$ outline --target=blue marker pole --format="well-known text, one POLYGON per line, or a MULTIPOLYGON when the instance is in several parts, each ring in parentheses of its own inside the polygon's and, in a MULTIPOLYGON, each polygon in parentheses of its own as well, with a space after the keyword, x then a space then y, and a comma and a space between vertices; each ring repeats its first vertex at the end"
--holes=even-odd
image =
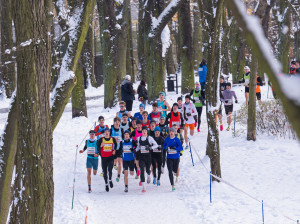
POLYGON ((297 220, 297 224, 299 224, 299 220, 297 220))
POLYGON ((193 155, 192 157, 191 145, 189 141, 190 152, 193 166, 194 166, 193 155))
POLYGON ((264 213, 263 200, 262 201, 262 218, 263 224, 264 224, 264 213))
POLYGON ((212 203, 212 193, 211 189, 212 181, 211 174, 211 170, 210 172, 210 203, 212 203))

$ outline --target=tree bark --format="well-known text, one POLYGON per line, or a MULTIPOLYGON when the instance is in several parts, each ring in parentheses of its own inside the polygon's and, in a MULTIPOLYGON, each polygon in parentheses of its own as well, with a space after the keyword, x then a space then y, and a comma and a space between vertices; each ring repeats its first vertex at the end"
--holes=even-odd
POLYGON ((193 51, 192 47, 193 42, 192 37, 192 27, 190 13, 190 2, 189 0, 185 0, 184 2, 179 9, 178 15, 179 21, 180 36, 179 39, 181 51, 181 67, 182 75, 181 86, 181 90, 182 94, 189 93, 192 88, 193 90, 194 84, 194 74, 193 51))
POLYGON ((198 67, 203 57, 202 49, 203 45, 202 38, 202 17, 199 5, 198 6, 199 2, 197 3, 194 2, 193 7, 194 24, 193 37, 193 47, 194 65, 194 70, 197 71, 198 71, 198 67))
POLYGON ((51 17, 48 16, 51 9, 51 1, 15 1, 14 6, 14 17, 16 33, 16 40, 17 46, 22 46, 22 50, 17 51, 17 69, 18 73, 17 86, 18 111, 17 115, 18 119, 18 131, 16 169, 14 188, 14 195, 10 220, 9 223, 52 223, 53 217, 54 190, 53 177, 52 133, 49 96, 50 92, 50 37, 49 35, 51 23, 51 17), (33 41, 27 45, 21 44, 29 40, 33 41))
POLYGON ((139 79, 147 81, 146 70, 146 59, 144 45, 145 45, 144 40, 145 31, 144 10, 145 10, 144 5, 144 0, 139 0, 139 4, 138 23, 138 51, 139 67, 138 65, 139 71, 139 79))
MULTIPOLYGON (((208 60, 207 85, 208 85, 206 98, 207 102, 206 110, 207 114, 208 131, 206 151, 206 155, 208 155, 210 159, 211 171, 215 176, 221 177, 220 153, 219 138, 219 134, 217 126, 216 115, 219 108, 219 77, 221 70, 220 64, 222 59, 221 54, 221 43, 216 40, 221 40, 220 36, 222 25, 221 26, 223 7, 223 0, 215 0, 212 7, 216 7, 216 16, 212 20, 211 30, 209 34, 211 37, 211 41, 208 47, 208 60), (211 63, 216 61, 218 63, 211 63)), ((218 181, 216 178, 212 178, 213 181, 218 181)), ((211 8, 212 13, 213 8, 211 8)))
POLYGON ((1 65, 1 72, 0 76, 1 76, 0 82, 3 82, 1 83, 5 88, 6 97, 11 98, 12 94, 16 87, 16 78, 15 63, 13 58, 14 52, 12 48, 13 48, 13 44, 12 23, 12 4, 11 0, 5 0, 1 1, 1 65))
POLYGON ((126 74, 127 74, 131 76, 133 82, 135 82, 135 78, 134 67, 133 47, 132 29, 131 12, 131 6, 129 2, 129 6, 127 10, 128 12, 127 18, 128 28, 127 41, 126 58, 126 74))

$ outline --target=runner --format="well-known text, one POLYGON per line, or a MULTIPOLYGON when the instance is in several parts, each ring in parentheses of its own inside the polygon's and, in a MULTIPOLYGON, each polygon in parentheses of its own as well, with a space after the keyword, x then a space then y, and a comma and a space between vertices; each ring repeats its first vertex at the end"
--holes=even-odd
POLYGON ((129 130, 130 130, 130 133, 134 131, 137 127, 136 122, 138 119, 135 117, 133 117, 131 121, 131 126, 129 130))
POLYGON ((228 128, 225 130, 229 131, 230 129, 231 119, 231 115, 233 111, 233 102, 232 98, 234 97, 235 99, 235 103, 239 103, 238 102, 235 92, 231 90, 231 83, 227 83, 226 90, 225 89, 222 93, 223 96, 222 101, 223 101, 225 106, 225 110, 227 117, 228 128))
POLYGON ((137 119, 143 120, 142 114, 145 109, 145 105, 144 104, 140 104, 139 106, 140 112, 136 112, 134 115, 134 117, 139 118, 137 119))
POLYGON ((250 68, 247 66, 245 66, 244 69, 245 73, 243 74, 243 78, 238 82, 240 83, 244 83, 245 87, 245 93, 246 103, 246 107, 248 107, 249 94, 249 90, 250 76, 251 75, 250 72, 250 68))
POLYGON ((100 155, 101 159, 102 169, 104 173, 103 175, 105 183, 105 189, 108 193, 109 189, 108 184, 108 177, 109 179, 110 188, 113 188, 112 176, 112 172, 117 146, 117 142, 114 138, 110 136, 110 130, 109 128, 105 128, 104 133, 105 131, 105 135, 104 137, 99 139, 97 145, 98 151, 99 151, 98 155, 100 155))
POLYGON ((188 129, 190 129, 190 135, 192 136, 194 135, 194 131, 195 127, 194 125, 195 121, 194 116, 197 115, 197 111, 194 105, 194 104, 191 103, 190 99, 191 99, 190 95, 186 95, 185 98, 185 104, 183 105, 184 111, 185 126, 184 129, 184 136, 186 145, 185 149, 187 149, 189 148, 188 143, 188 129))
POLYGON ((155 134, 154 139, 158 145, 157 149, 153 149, 151 156, 152 160, 153 176, 153 184, 159 186, 160 186, 160 181, 161 171, 163 156, 163 150, 162 150, 164 143, 164 138, 161 136, 160 129, 159 127, 155 127, 154 132, 155 130, 155 134), (157 176, 156 174, 156 167, 158 171, 158 172, 157 176))
POLYGON ((130 119, 131 116, 130 111, 129 113, 126 109, 126 103, 124 101, 120 101, 119 103, 120 109, 120 111, 116 113, 116 117, 119 117, 121 119, 123 114, 126 113, 130 119))
MULTIPOLYGON (((176 132, 175 136, 179 139, 180 139, 181 144, 183 145, 184 141, 184 139, 181 133, 179 133, 178 128, 178 127, 175 123, 173 126, 175 130, 175 134, 176 132)), ((179 181, 180 166, 178 166, 178 170, 176 174, 176 183, 180 182, 179 181)), ((182 156, 184 151, 182 151, 184 150, 180 151, 180 156, 182 156)), ((179 161, 180 163, 180 159, 179 157, 179 161)))
POLYGON ((122 121, 120 125, 123 130, 124 131, 129 130, 131 127, 131 123, 128 119, 128 117, 127 113, 124 113, 122 116, 122 121))
POLYGON ((174 124, 176 124, 179 128, 184 127, 184 120, 182 115, 178 110, 178 103, 174 103, 172 109, 170 113, 168 113, 165 124, 168 125, 169 125, 170 128, 173 127, 174 124))
POLYGON ((100 138, 104 137, 104 130, 105 128, 109 128, 108 125, 104 125, 104 118, 103 116, 99 116, 98 120, 99 124, 100 125, 98 125, 94 128, 95 134, 95 135, 97 138, 98 141, 99 139, 100 138))
POLYGON ((144 126, 148 128, 149 130, 150 128, 150 121, 148 119, 148 112, 147 111, 143 111, 142 115, 143 117, 142 124, 143 128, 144 126))
POLYGON ((203 102, 202 104, 203 100, 204 101, 202 96, 201 94, 201 90, 200 83, 198 82, 196 82, 195 86, 196 86, 194 90, 191 91, 190 96, 192 96, 192 100, 196 108, 198 116, 197 114, 197 131, 200 132, 201 117, 202 111, 203 102))
POLYGON ((148 135, 154 138, 155 134, 155 130, 154 130, 156 126, 156 121, 152 120, 150 122, 150 130, 148 131, 148 135))
MULTIPOLYGON (((131 133, 130 138, 132 138, 136 146, 136 141, 138 137, 142 136, 142 121, 138 119, 136 122, 137 126, 137 128, 132 132, 131 133)), ((136 172, 136 177, 135 177, 137 180, 140 175, 140 170, 138 158, 138 156, 136 153, 136 157, 135 161, 136 167, 135 166, 136 172)))
POLYGON ((146 168, 147 178, 148 185, 151 181, 150 175, 151 173, 150 167, 151 165, 151 152, 149 151, 157 149, 158 146, 156 142, 152 137, 147 135, 148 131, 147 127, 143 126, 145 127, 142 127, 142 136, 138 137, 137 142, 136 152, 137 152, 139 159, 139 163, 141 172, 141 176, 142 192, 146 192, 145 187, 145 170, 146 168))
MULTIPOLYGON (((182 97, 178 97, 177 100, 178 106, 178 110, 181 114, 183 118, 183 108, 182 101, 182 97)), ((183 134, 184 126, 184 125, 180 127, 180 133, 183 134)))
POLYGON ((218 117, 220 124, 220 131, 223 131, 222 116, 222 111, 223 103, 221 99, 223 98, 222 92, 225 90, 226 90, 226 83, 224 82, 224 78, 222 75, 220 78, 220 100, 221 102, 220 107, 218 113, 218 117))
POLYGON ((257 74, 256 85, 256 96, 259 103, 260 104, 262 103, 261 98, 261 91, 260 86, 263 86, 264 84, 264 83, 261 78, 261 76, 260 78, 257 74))
POLYGON ((128 192, 128 169, 130 170, 130 174, 131 176, 134 175, 135 161, 134 162, 135 157, 134 152, 133 142, 130 138, 130 131, 128 130, 127 129, 124 133, 124 139, 122 142, 121 147, 123 163, 124 176, 124 180, 125 188, 124 192, 128 192))
POLYGON ((166 118, 166 111, 170 111, 171 109, 168 102, 165 99, 166 94, 164 92, 160 92, 159 95, 159 100, 157 101, 159 112, 162 112, 162 116, 166 118))
POLYGON ((94 129, 89 131, 90 137, 86 142, 84 147, 83 150, 80 150, 79 153, 83 153, 86 149, 87 151, 87 159, 86 163, 87 173, 88 191, 90 193, 92 192, 91 187, 91 173, 93 168, 93 174, 95 175, 97 174, 98 166, 98 161, 97 140, 95 137, 95 133, 94 129))
POLYGON ((158 111, 158 105, 155 101, 152 105, 153 111, 150 113, 148 118, 152 121, 152 120, 156 122, 156 125, 158 125, 160 120, 160 117, 162 117, 161 113, 162 115, 162 113, 158 111))
POLYGON ((112 137, 114 137, 117 143, 117 150, 115 155, 114 166, 115 169, 118 170, 118 175, 116 179, 116 180, 118 183, 120 179, 120 175, 122 170, 122 155, 120 152, 120 142, 122 141, 123 137, 123 130, 120 126, 121 120, 119 117, 115 117, 114 120, 114 125, 111 126, 111 131, 110 133, 112 137), (118 163, 118 167, 117 165, 118 163))
POLYGON ((175 187, 173 173, 177 173, 178 171, 179 163, 180 153, 183 149, 182 145, 180 141, 175 135, 176 133, 174 128, 170 128, 170 136, 166 138, 164 144, 163 149, 167 151, 167 165, 169 173, 169 177, 172 188, 172 191, 175 191, 175 187))
POLYGON ((161 130, 161 134, 165 139, 169 134, 169 128, 167 124, 165 124, 165 117, 161 117, 160 120, 160 121, 158 128, 159 126, 161 130))

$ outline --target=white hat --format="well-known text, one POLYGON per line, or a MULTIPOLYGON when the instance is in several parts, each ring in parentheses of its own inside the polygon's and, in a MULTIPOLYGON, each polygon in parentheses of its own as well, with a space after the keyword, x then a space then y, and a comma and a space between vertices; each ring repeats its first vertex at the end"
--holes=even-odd
POLYGON ((131 81, 131 76, 129 75, 127 75, 123 78, 126 80, 131 81))
POLYGON ((247 69, 250 71, 250 69, 247 65, 246 67, 245 65, 244 70, 247 69))

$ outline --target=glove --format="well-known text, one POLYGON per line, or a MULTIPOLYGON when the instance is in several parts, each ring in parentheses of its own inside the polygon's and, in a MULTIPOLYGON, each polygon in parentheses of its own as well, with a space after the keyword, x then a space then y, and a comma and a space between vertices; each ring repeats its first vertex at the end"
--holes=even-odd
POLYGON ((179 153, 181 157, 182 155, 181 151, 180 153, 179 153))
POLYGON ((228 100, 225 100, 225 103, 228 103, 228 100))
POLYGON ((236 105, 238 102, 238 100, 235 100, 236 105))
POLYGON ((187 116, 191 116, 191 113, 186 113, 187 116))
POLYGON ((185 121, 188 121, 188 118, 185 117, 185 121))

